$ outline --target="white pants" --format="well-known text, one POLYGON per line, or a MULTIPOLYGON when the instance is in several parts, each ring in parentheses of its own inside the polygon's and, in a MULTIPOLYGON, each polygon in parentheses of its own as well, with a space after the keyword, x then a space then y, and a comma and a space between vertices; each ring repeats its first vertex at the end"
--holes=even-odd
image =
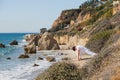
POLYGON ((87 54, 93 56, 97 54, 84 47, 80 49, 80 54, 87 54))

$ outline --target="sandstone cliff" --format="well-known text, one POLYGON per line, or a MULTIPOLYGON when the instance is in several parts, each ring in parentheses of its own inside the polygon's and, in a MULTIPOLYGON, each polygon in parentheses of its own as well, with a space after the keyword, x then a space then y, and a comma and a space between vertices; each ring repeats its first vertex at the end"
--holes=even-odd
POLYGON ((61 15, 55 20, 52 26, 51 30, 53 31, 57 31, 64 28, 65 27, 67 27, 70 23, 71 21, 75 21, 77 18, 80 12, 80 9, 73 9, 69 10, 66 10, 62 11, 61 15))
POLYGON ((88 9, 90 10, 85 10, 81 11, 76 21, 78 23, 84 22, 85 21, 91 18, 91 17, 94 13, 92 9, 88 9))

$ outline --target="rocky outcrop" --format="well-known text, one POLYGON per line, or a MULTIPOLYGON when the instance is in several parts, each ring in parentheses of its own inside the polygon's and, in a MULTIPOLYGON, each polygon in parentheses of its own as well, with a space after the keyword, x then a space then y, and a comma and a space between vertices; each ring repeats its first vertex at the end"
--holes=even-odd
POLYGON ((93 10, 85 10, 81 11, 76 21, 78 23, 84 22, 85 21, 89 19, 90 19, 93 14, 93 10))
POLYGON ((21 58, 23 59, 26 58, 29 58, 29 56, 25 54, 21 54, 18 58, 22 59, 21 58))
POLYGON ((28 45, 24 47, 25 54, 35 54, 36 52, 36 45, 34 44, 30 44, 32 45, 28 45))
MULTIPOLYGON (((69 49, 72 49, 70 48, 76 45, 81 45, 85 46, 88 40, 88 38, 82 37, 78 35, 71 36, 67 35, 58 36, 60 35, 55 35, 54 38, 57 42, 59 44, 64 44, 66 46, 65 49, 69 49)), ((61 48, 61 49, 64 49, 65 48, 62 48, 62 45, 61 48)))
POLYGON ((47 32, 45 33, 44 33, 41 37, 38 42, 38 50, 59 50, 60 49, 58 44, 56 40, 53 38, 52 34, 51 34, 47 32))
POLYGON ((55 58, 53 57, 46 57, 46 60, 50 62, 56 61, 55 60, 55 58))
POLYGON ((72 9, 70 10, 66 10, 62 11, 61 15, 56 19, 58 20, 55 20, 53 24, 51 29, 52 31, 56 31, 64 28, 65 26, 66 28, 68 24, 69 25, 71 21, 72 21, 72 22, 76 20, 80 12, 80 10, 78 9, 72 9))
POLYGON ((11 57, 9 57, 5 59, 10 60, 11 60, 11 57))
POLYGON ((5 48, 5 45, 1 43, 0 44, 0 48, 5 48))
POLYGON ((29 40, 29 44, 28 45, 36 44, 34 45, 37 46, 38 46, 38 40, 41 38, 42 34, 39 34, 31 38, 31 40, 29 40))
POLYGON ((28 40, 28 42, 32 40, 36 35, 34 34, 26 34, 28 35, 24 35, 26 36, 24 37, 27 42, 28 40))
POLYGON ((9 44, 12 45, 18 45, 18 41, 14 40, 9 44))

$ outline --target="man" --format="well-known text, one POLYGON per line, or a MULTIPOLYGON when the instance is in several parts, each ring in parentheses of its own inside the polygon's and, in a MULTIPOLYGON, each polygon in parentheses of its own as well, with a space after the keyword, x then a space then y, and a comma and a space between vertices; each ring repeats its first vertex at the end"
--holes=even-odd
POLYGON ((97 54, 93 52, 86 48, 82 46, 79 45, 77 46, 72 47, 73 51, 77 51, 78 62, 81 58, 80 59, 80 54, 88 54, 92 56, 95 56, 97 54))

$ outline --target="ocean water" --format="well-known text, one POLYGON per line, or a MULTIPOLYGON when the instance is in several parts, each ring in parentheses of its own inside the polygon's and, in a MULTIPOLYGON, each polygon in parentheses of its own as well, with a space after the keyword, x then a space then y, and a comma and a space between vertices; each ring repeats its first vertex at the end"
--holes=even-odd
POLYGON ((2 43, 6 45, 6 48, 0 48, 0 80, 34 80, 36 76, 46 69, 55 62, 50 62, 46 61, 45 57, 48 56, 52 56, 56 57, 56 58, 58 62, 60 58, 56 55, 59 52, 51 51, 40 51, 36 53, 38 54, 34 54, 28 55, 31 57, 27 59, 20 59, 18 58, 20 54, 24 54, 24 51, 23 46, 27 44, 28 43, 24 40, 24 36, 28 33, 0 33, 0 43, 2 43), (16 40, 20 43, 16 46, 10 46, 9 43, 14 40, 16 40), (45 59, 43 60, 37 60, 38 57, 42 57, 45 59), (41 65, 40 66, 34 67, 32 66, 35 64, 41 65), (5 59, 7 58, 9 57, 12 59, 10 60, 5 59))

